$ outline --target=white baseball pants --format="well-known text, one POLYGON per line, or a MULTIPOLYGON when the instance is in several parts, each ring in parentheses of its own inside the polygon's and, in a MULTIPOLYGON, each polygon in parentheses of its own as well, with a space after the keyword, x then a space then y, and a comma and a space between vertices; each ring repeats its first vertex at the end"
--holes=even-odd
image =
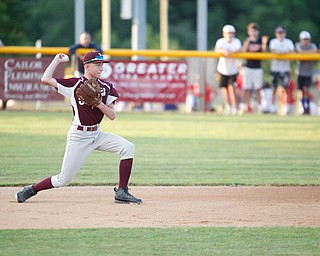
POLYGON ((95 131, 83 131, 77 130, 77 126, 72 126, 69 130, 67 140, 66 148, 62 166, 60 174, 51 177, 52 186, 57 187, 67 186, 72 180, 80 169, 83 164, 87 158, 93 150, 97 150, 109 152, 119 154, 121 160, 126 159, 134 158, 134 154, 135 148, 134 144, 125 139, 120 136, 113 134, 104 132, 99 129, 95 131))

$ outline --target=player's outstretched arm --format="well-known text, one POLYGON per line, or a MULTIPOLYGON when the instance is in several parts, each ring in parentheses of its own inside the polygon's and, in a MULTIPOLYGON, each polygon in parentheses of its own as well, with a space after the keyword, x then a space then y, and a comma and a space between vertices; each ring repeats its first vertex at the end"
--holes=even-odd
POLYGON ((107 106, 107 105, 102 102, 101 103, 100 102, 98 106, 97 104, 97 108, 99 108, 104 114, 106 116, 111 120, 114 120, 116 117, 116 113, 114 108, 114 104, 112 103, 107 106))
POLYGON ((44 84, 57 88, 57 83, 56 79, 53 78, 53 75, 57 67, 60 63, 67 62, 69 61, 69 59, 68 55, 62 53, 58 53, 60 54, 57 54, 49 65, 46 69, 41 79, 41 82, 44 84))

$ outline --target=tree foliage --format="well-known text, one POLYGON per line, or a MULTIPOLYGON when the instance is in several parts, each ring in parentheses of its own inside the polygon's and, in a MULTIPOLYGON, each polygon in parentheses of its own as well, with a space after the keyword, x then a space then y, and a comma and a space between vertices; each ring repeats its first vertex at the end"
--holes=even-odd
MULTIPOLYGON (((262 33, 273 37, 275 27, 279 25, 286 27, 288 38, 297 41, 300 30, 308 30, 312 35, 314 42, 319 46, 320 36, 318 27, 320 23, 320 0, 314 0, 267 0, 263 1, 249 0, 236 1, 232 0, 208 0, 208 48, 212 49, 215 42, 221 35, 221 28, 227 23, 235 25, 237 31, 237 35, 242 41, 246 36, 246 25, 253 21, 259 23, 262 33)), ((1 0, 0 5, 0 37, 5 45, 33 45, 37 39, 42 39, 43 46, 68 46, 74 43, 74 0, 1 0)), ((178 1, 173 0, 169 2, 169 35, 170 49, 196 49, 197 35, 196 30, 197 24, 197 0, 190 0, 178 1)), ((111 0, 111 48, 130 48, 131 42, 131 20, 121 20, 120 15, 120 0, 111 0)), ((147 0, 147 48, 152 49, 159 49, 159 0, 147 0)), ((101 0, 85 0, 86 13, 85 18, 85 27, 92 35, 94 42, 101 43, 101 0)))
POLYGON ((29 11, 27 7, 27 3, 25 1, 13 0, 5 0, 0 2, 0 37, 4 44, 13 45, 17 44, 18 45, 22 45, 25 43, 26 33, 21 25, 27 18, 29 14, 29 11))

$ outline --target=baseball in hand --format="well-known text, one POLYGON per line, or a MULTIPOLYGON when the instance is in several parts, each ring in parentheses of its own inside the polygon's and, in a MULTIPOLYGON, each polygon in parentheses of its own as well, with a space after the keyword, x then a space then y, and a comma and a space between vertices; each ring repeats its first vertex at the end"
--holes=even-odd
POLYGON ((62 60, 64 62, 68 62, 69 60, 69 59, 68 55, 64 54, 60 54, 59 58, 60 56, 60 60, 62 60))

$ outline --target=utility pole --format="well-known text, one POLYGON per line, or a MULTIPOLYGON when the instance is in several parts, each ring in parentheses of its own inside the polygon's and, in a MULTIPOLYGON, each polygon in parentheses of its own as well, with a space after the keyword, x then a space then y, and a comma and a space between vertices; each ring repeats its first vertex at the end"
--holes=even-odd
POLYGON ((74 0, 75 14, 74 26, 75 26, 75 35, 74 41, 75 43, 79 43, 80 39, 79 39, 81 34, 85 31, 85 0, 74 0))
MULTIPOLYGON (((169 49, 168 34, 168 14, 169 0, 160 0, 160 48, 162 51, 166 51, 169 49)), ((164 61, 168 59, 169 58, 164 56, 160 59, 164 61)))
MULTIPOLYGON (((202 51, 207 51, 207 12, 208 14, 207 0, 197 0, 197 50, 202 51)), ((205 112, 206 108, 206 104, 205 100, 206 96, 206 62, 205 58, 200 58, 199 61, 199 68, 198 70, 200 79, 199 84, 200 82, 200 110, 204 112, 205 112)))
MULTIPOLYGON (((146 0, 132 0, 133 6, 132 4, 133 9, 132 26, 132 50, 142 50, 147 48, 146 45, 146 0)), ((133 59, 137 59, 137 56, 133 56, 133 59)))
POLYGON ((101 1, 102 10, 101 8, 102 13, 101 17, 102 21, 102 39, 101 46, 102 50, 107 50, 111 48, 111 0, 101 0, 102 2, 101 1))

